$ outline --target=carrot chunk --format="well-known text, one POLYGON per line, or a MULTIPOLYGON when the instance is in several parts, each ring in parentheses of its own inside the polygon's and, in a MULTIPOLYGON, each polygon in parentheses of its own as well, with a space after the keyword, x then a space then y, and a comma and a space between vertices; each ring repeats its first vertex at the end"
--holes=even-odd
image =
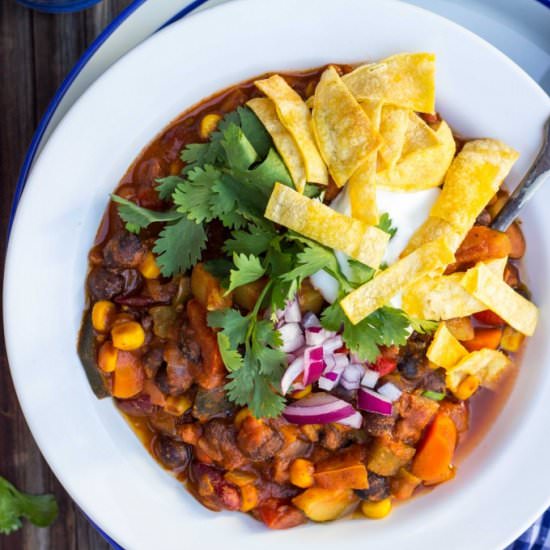
POLYGON ((428 430, 414 458, 412 465, 412 474, 420 479, 426 484, 436 484, 447 480, 453 477, 453 469, 451 463, 456 445, 457 439, 457 431, 454 422, 446 414, 438 413, 428 430))
POLYGON ((462 343, 469 352, 476 351, 486 348, 489 349, 497 349, 500 343, 502 335, 502 328, 498 328, 479 328, 475 329, 474 338, 462 343))

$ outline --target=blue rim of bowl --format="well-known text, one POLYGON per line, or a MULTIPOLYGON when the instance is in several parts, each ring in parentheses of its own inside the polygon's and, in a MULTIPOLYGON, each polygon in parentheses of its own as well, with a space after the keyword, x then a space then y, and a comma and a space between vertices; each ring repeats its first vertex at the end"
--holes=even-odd
MULTIPOLYGON (((36 157, 40 143, 49 124, 59 104, 77 77, 103 43, 117 30, 120 25, 142 5, 148 0, 135 0, 127 7, 112 21, 106 27, 90 45, 76 63, 55 93, 37 127, 25 156, 19 175, 11 207, 7 233, 9 237, 16 212, 23 191, 33 162, 36 157)), ((168 20, 155 32, 164 28, 181 19, 208 1, 209 0, 194 0, 168 20)), ((125 550, 89 518, 91 524, 114 550, 125 550)), ((90 7, 100 0, 82 0, 81 8, 90 7)), ((508 548, 516 548, 516 544, 521 545, 522 550, 527 547, 520 537, 508 548)), ((550 8, 550 0, 537 0, 540 4, 550 8)), ((544 514, 545 525, 550 525, 548 519, 550 510, 544 514)), ((22 4, 31 7, 35 7, 23 0, 17 0, 22 4)), ((60 10, 56 13, 62 12, 68 10, 60 10)))
POLYGON ((54 14, 63 13, 69 13, 78 11, 89 8, 101 0, 81 0, 64 6, 58 5, 59 6, 39 3, 33 0, 15 0, 25 7, 33 9, 42 12, 54 14))

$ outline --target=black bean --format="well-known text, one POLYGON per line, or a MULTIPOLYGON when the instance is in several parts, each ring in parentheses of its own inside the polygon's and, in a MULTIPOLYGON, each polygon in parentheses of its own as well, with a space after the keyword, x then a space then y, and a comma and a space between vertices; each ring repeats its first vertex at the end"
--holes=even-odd
POLYGON ((390 493, 389 482, 388 478, 381 476, 369 471, 368 474, 368 481, 369 485, 368 489, 355 490, 355 492, 361 499, 376 502, 384 499, 388 497, 390 493))
POLYGON ((158 436, 153 446, 155 454, 162 464, 168 468, 174 470, 181 471, 185 469, 189 463, 191 454, 188 446, 184 443, 175 441, 169 437, 163 436, 158 436))
POLYGON ((95 301, 104 300, 109 300, 122 293, 124 286, 124 279, 116 273, 108 269, 101 267, 96 267, 89 272, 87 283, 91 298, 95 301))

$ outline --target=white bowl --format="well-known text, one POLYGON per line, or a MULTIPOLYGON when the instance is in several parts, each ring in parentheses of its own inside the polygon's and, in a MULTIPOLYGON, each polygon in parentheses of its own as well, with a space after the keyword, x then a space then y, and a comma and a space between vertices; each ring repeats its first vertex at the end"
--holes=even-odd
POLYGON ((499 137, 522 153, 509 181, 514 184, 532 161, 540 143, 543 123, 550 112, 550 99, 523 71, 483 40, 445 19, 407 4, 375 0, 276 0, 247 0, 227 4, 184 19, 153 36, 107 71, 80 99, 56 129, 32 171, 19 208, 9 246, 5 276, 4 301, 5 332, 13 379, 26 419, 48 463, 73 498, 100 527, 127 549, 223 548, 254 549, 297 548, 304 544, 321 549, 344 548, 495 549, 513 541, 550 503, 550 441, 547 436, 548 404, 550 400, 549 297, 550 220, 544 206, 550 204, 550 188, 543 189, 524 214, 529 282, 542 313, 539 328, 529 344, 512 397, 485 438, 464 461, 455 480, 400 507, 384 522, 342 521, 325 526, 312 524, 285 532, 271 532, 245 515, 232 513, 215 514, 204 509, 150 457, 109 400, 95 400, 74 350, 84 299, 87 254, 110 192, 144 145, 181 111, 223 87, 269 70, 308 68, 330 62, 356 62, 404 51, 434 51, 437 55, 437 109, 463 135, 499 137))

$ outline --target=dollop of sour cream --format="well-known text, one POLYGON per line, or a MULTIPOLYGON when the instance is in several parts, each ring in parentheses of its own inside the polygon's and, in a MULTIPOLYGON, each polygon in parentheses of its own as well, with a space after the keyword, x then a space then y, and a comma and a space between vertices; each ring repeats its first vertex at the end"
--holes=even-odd
MULTIPOLYGON (((392 225, 397 228, 397 232, 389 242, 384 259, 384 263, 391 264, 398 260, 400 254, 417 228, 427 219, 431 208, 440 193, 439 187, 426 190, 413 192, 396 192, 377 188, 377 203, 380 214, 387 212, 392 220, 392 225)), ((323 296, 327 302, 332 303, 338 298, 339 284, 333 277, 324 271, 319 271, 310 277, 312 284, 323 296)), ((339 212, 346 215, 351 215, 351 207, 347 187, 334 199, 329 206, 339 212)), ((343 274, 347 275, 349 271, 348 256, 339 251, 334 251, 343 274)), ((391 302, 394 307, 399 307, 400 303, 399 296, 391 302)))

